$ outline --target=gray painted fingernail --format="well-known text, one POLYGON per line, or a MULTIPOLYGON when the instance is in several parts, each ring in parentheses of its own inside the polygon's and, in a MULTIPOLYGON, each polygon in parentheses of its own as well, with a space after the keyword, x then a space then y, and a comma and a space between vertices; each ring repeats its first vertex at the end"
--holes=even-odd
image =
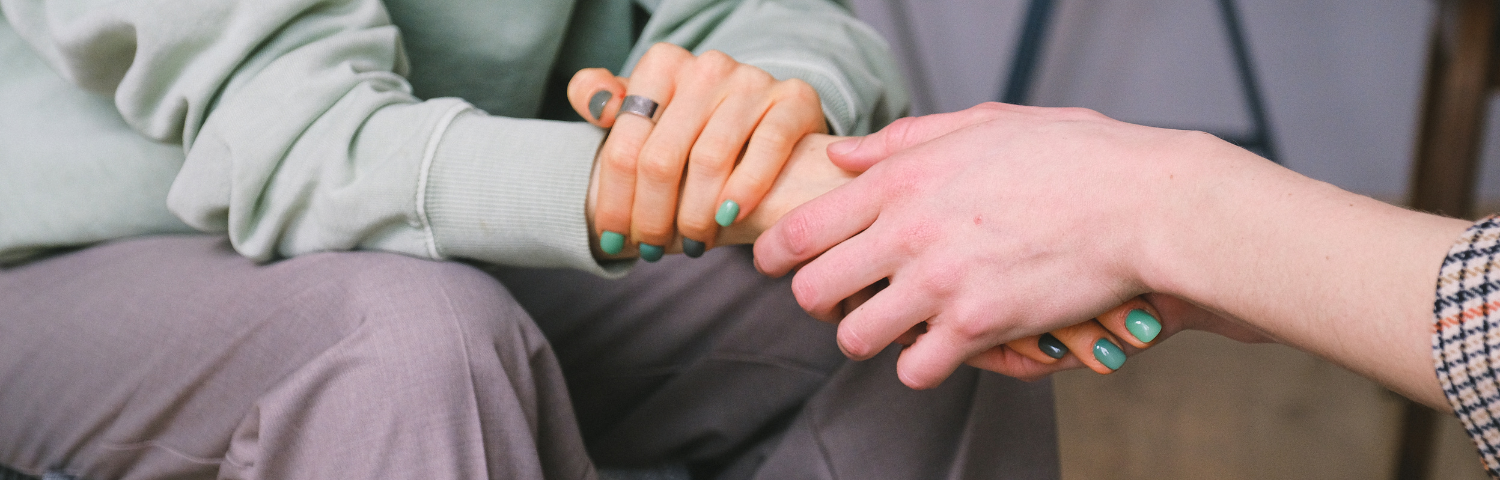
POLYGON ((593 95, 590 100, 588 105, 589 111, 595 121, 599 120, 607 103, 612 99, 612 93, 607 90, 600 90, 593 95))
POLYGON ((1044 333, 1038 340, 1038 347, 1045 354, 1054 359, 1062 359, 1068 352, 1068 348, 1058 339, 1050 333, 1044 333))
POLYGON ((684 237, 682 240, 682 250, 685 255, 691 258, 700 258, 705 252, 706 248, 706 244, 689 238, 684 237))

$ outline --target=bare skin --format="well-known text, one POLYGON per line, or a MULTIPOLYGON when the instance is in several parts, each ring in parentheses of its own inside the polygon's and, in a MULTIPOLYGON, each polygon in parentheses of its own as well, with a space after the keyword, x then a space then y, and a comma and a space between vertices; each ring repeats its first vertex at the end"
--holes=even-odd
MULTIPOLYGON (((857 174, 834 165, 828 158, 826 150, 827 145, 843 138, 824 134, 811 134, 804 137, 795 145, 780 174, 775 180, 757 208, 746 214, 743 220, 728 227, 717 230, 713 245, 751 244, 764 231, 768 229, 788 211, 853 179, 857 174)), ((600 169, 596 166, 588 200, 587 215, 593 222, 600 173, 600 169)), ((599 250, 595 243, 595 256, 602 259, 634 257, 634 252, 628 249, 615 255, 609 255, 599 250)), ((669 242, 668 253, 680 253, 680 236, 669 242)))
POLYGON ((1088 111, 987 104, 962 112, 903 121, 860 141, 830 146, 834 164, 866 173, 845 185, 792 211, 756 242, 756 266, 770 275, 784 275, 801 265, 793 283, 797 298, 815 317, 840 317, 839 344, 851 358, 866 358, 925 324, 898 361, 898 377, 914 389, 936 386, 961 363, 1032 376, 1068 367, 1042 364, 1003 346, 1038 334, 1121 313, 1120 304, 1138 299, 1150 304, 1164 324, 1160 339, 1190 327, 1245 340, 1275 340, 1319 355, 1432 407, 1448 409, 1431 368, 1433 284, 1444 255, 1469 222, 1405 210, 1304 177, 1208 135, 1130 125, 1088 111), (845 316, 841 304, 881 278, 891 284, 845 316))
POLYGON ((716 244, 720 227, 717 214, 726 201, 734 203, 739 214, 730 217, 731 225, 746 221, 779 177, 798 142, 807 135, 827 133, 818 93, 800 79, 778 80, 755 66, 740 63, 722 52, 710 51, 697 55, 670 43, 658 43, 646 52, 628 78, 619 78, 602 68, 579 70, 569 82, 568 97, 575 110, 593 125, 612 129, 599 153, 591 195, 591 228, 597 238, 606 234, 623 236, 629 252, 642 247, 676 249, 686 237, 708 247, 716 244), (651 120, 635 114, 619 114, 627 94, 658 101, 658 112, 651 120))

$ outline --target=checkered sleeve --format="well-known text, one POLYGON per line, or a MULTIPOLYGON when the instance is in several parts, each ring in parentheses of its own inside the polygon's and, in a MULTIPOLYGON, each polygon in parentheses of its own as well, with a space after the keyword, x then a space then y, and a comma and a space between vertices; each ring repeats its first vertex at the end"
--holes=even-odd
POLYGON ((1448 253, 1442 265, 1436 287, 1433 352, 1437 376, 1449 402, 1479 450, 1487 471, 1492 478, 1500 479, 1500 420, 1500 386, 1497 382, 1497 371, 1500 367, 1500 267, 1500 216, 1490 216, 1470 227, 1448 253))

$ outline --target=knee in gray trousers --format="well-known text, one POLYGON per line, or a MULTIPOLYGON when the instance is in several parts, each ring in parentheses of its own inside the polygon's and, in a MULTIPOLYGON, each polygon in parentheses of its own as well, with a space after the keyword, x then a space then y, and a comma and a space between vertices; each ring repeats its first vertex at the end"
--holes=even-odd
MULTIPOLYGON (((583 445, 558 361, 532 319, 494 278, 465 265, 366 252, 315 254, 259 266, 236 255, 222 238, 193 236, 119 241, 0 272, 0 462, 34 474, 53 469, 87 478, 592 478, 596 474, 583 445)), ((690 449, 729 463, 725 478, 1054 478, 1058 475, 1049 387, 966 370, 936 391, 911 392, 894 379, 892 351, 871 362, 845 362, 832 344, 831 328, 803 316, 783 284, 756 276, 744 251, 727 250, 693 264, 675 258, 618 282, 526 271, 504 276, 558 337, 585 412, 599 428, 594 444, 619 459, 682 458, 690 449), (720 449, 730 437, 750 439, 753 445, 720 449)))
POLYGON ((267 265, 251 264, 215 237, 158 237, 103 245, 0 272, 0 378, 0 432, 23 432, 0 436, 0 462, 34 475, 53 469, 87 478, 542 478, 589 478, 594 472, 583 451, 559 369, 547 343, 526 314, 494 279, 468 266, 378 253, 315 254, 267 265))

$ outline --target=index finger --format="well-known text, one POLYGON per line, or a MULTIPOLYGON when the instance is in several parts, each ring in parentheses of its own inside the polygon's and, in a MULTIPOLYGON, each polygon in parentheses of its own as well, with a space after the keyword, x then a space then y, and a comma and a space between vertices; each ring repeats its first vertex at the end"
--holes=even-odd
POLYGON ((761 273, 775 277, 783 276, 792 269, 868 228, 877 218, 882 205, 882 198, 875 182, 879 172, 855 178, 848 184, 839 187, 792 210, 757 239, 754 246, 754 263, 761 273))

